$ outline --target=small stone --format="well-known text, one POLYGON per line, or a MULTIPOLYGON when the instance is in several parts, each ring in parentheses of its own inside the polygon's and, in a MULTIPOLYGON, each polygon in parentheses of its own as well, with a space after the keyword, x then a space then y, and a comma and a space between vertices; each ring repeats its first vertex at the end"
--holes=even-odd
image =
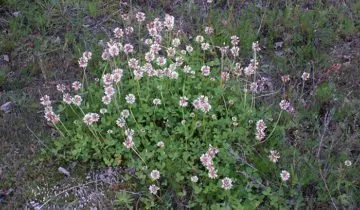
POLYGON ((3 55, 3 59, 7 62, 11 61, 10 60, 8 55, 3 55))
POLYGON ((8 101, 10 102, 7 102, 2 105, 1 104, 0 110, 1 110, 6 113, 9 113, 11 110, 12 102, 8 101))
POLYGON ((65 169, 66 168, 60 167, 58 168, 58 172, 63 174, 67 176, 70 176, 70 172, 65 169))

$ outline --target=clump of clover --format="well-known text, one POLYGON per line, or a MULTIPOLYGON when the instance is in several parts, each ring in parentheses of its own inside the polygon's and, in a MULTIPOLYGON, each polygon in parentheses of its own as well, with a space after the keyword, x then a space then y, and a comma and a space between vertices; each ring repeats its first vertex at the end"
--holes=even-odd
MULTIPOLYGON (((206 203, 218 203, 234 201, 241 202, 248 199, 244 189, 253 190, 251 177, 258 177, 260 181, 268 179, 275 181, 288 180, 291 175, 285 170, 278 170, 276 178, 261 176, 271 172, 277 167, 269 167, 268 172, 261 174, 256 168, 260 164, 279 163, 280 153, 272 148, 266 148, 268 141, 273 141, 272 135, 279 120, 273 125, 265 126, 264 112, 255 107, 255 95, 259 91, 261 79, 257 79, 259 43, 255 42, 252 47, 253 57, 245 68, 239 63, 239 36, 230 36, 229 45, 218 46, 210 39, 214 31, 211 27, 205 27, 205 35, 197 35, 192 41, 175 30, 175 18, 167 13, 163 19, 157 18, 145 24, 145 13, 136 13, 136 23, 130 23, 131 17, 126 16, 123 27, 115 27, 114 37, 107 42, 102 53, 94 80, 89 80, 88 62, 91 62, 92 53, 87 51, 79 60, 79 66, 83 69, 84 75, 82 82, 76 81, 69 87, 63 84, 58 85, 58 90, 63 93, 63 99, 56 114, 49 96, 45 95, 40 99, 45 108, 45 118, 57 128, 61 137, 54 142, 54 150, 59 157, 84 161, 94 161, 108 165, 124 167, 133 171, 124 177, 130 181, 136 179, 131 187, 138 191, 146 189, 149 199, 157 199, 161 202, 161 197, 170 195, 186 200, 187 206, 194 206, 206 203), (270 155, 263 160, 258 151, 267 151, 270 155), (132 26, 139 29, 136 35, 132 26)), ((282 110, 288 111, 291 107, 290 102, 283 100, 280 105, 282 110)))

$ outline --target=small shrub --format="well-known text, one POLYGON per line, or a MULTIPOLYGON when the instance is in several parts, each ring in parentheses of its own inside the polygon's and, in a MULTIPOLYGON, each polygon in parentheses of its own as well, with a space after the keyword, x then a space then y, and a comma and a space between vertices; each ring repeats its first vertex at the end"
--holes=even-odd
MULTIPOLYGON (((131 190, 139 192, 140 200, 146 207, 157 206, 170 206, 194 208, 205 206, 216 208, 252 209, 262 205, 277 207, 290 205, 285 198, 293 179, 293 172, 287 166, 276 149, 284 147, 284 130, 280 125, 281 113, 287 114, 293 109, 289 102, 283 99, 280 104, 281 112, 272 114, 267 108, 256 101, 255 93, 261 90, 261 80, 257 74, 259 46, 257 42, 252 44, 253 56, 246 66, 241 66, 238 54, 239 37, 232 36, 227 45, 216 46, 211 42, 214 31, 209 27, 205 28, 205 34, 196 36, 191 42, 185 36, 180 36, 174 29, 174 17, 166 15, 164 21, 157 18, 144 25, 145 14, 137 12, 135 30, 130 26, 114 29, 114 37, 104 47, 101 60, 92 62, 92 52, 85 52, 79 60, 79 65, 84 71, 82 82, 76 81, 69 87, 63 84, 58 85, 58 90, 63 93, 63 101, 53 109, 51 99, 46 95, 41 98, 41 102, 45 107, 45 118, 57 128, 61 136, 53 144, 53 151, 61 158, 67 160, 92 161, 111 166, 124 166, 131 171, 123 178, 132 183, 131 190), (89 62, 97 66, 95 78, 89 74, 87 67, 89 62), (137 42, 138 37, 145 37, 137 42)), ((130 198, 122 196, 118 203, 124 201, 127 206, 130 198)), ((130 23, 132 17, 124 16, 124 23, 130 23)), ((296 191, 291 191, 291 195, 295 197, 296 191)))

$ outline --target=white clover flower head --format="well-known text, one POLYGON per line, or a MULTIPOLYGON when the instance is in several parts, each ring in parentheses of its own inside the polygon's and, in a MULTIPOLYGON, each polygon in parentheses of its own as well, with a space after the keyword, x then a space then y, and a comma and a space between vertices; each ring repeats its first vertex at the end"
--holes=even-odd
POLYGON ((183 55, 186 55, 187 53, 187 51, 186 50, 182 50, 179 52, 183 55))
POLYGON ((201 49, 205 51, 210 49, 210 44, 208 43, 202 43, 201 45, 201 49))
POLYGON ((172 41, 172 46, 176 48, 181 44, 181 42, 179 38, 174 38, 172 41))
POLYGON ((90 51, 87 51, 83 52, 83 53, 82 57, 87 58, 85 59, 90 60, 92 57, 92 53, 90 51))
POLYGON ((254 42, 252 44, 252 50, 255 52, 259 52, 261 49, 258 41, 254 42))
POLYGON ((196 116, 195 113, 193 113, 193 112, 188 115, 192 118, 194 118, 196 116))
POLYGON ((144 43, 147 45, 151 45, 153 42, 153 40, 149 38, 144 40, 146 41, 144 43))
POLYGON ((186 96, 182 96, 181 98, 180 96, 179 105, 182 107, 187 107, 188 105, 188 98, 186 96))
POLYGON ((126 124, 126 120, 125 119, 121 117, 122 118, 118 118, 116 121, 117 126, 121 128, 123 128, 126 124))
POLYGON ((109 86, 113 84, 113 79, 114 79, 112 74, 104 74, 102 77, 102 78, 104 85, 105 86, 109 86))
POLYGON ((112 134, 113 132, 114 131, 110 129, 108 130, 107 131, 108 134, 112 134))
POLYGON ((75 95, 72 99, 72 103, 77 106, 80 106, 82 101, 82 97, 78 95, 75 95))
POLYGON ((159 98, 155 98, 154 100, 153 98, 153 104, 156 105, 161 105, 161 100, 159 98))
POLYGON ((235 57, 239 56, 239 54, 240 48, 236 46, 233 46, 230 50, 231 54, 235 57))
POLYGON ((205 65, 206 66, 203 66, 201 67, 201 71, 204 76, 209 76, 210 74, 210 67, 205 65))
POLYGON ((165 14, 165 19, 163 24, 166 28, 169 32, 170 31, 173 30, 174 24, 174 19, 176 19, 172 16, 168 14, 165 14))
POLYGON ((102 114, 104 114, 108 112, 109 111, 105 108, 102 108, 98 111, 102 114))
POLYGON ((235 122, 237 121, 237 117, 235 115, 233 118, 232 116, 232 121, 235 122))
POLYGON ((250 87, 249 88, 252 93, 257 93, 258 91, 258 83, 256 82, 252 82, 251 84, 250 82, 250 87))
POLYGON ((221 180, 221 187, 226 190, 230 190, 233 186, 232 181, 230 178, 226 177, 225 178, 221 180))
POLYGON ((131 94, 128 94, 128 96, 127 94, 125 98, 126 102, 126 103, 131 104, 135 103, 136 98, 135 95, 131 94))
POLYGON ((193 47, 191 45, 187 45, 186 47, 186 51, 189 53, 193 52, 193 47))
POLYGON ((310 73, 304 72, 303 73, 301 77, 303 81, 305 81, 309 79, 310 77, 310 73))
POLYGON ((159 141, 158 143, 157 141, 157 145, 159 148, 163 148, 165 145, 163 141, 159 141))
POLYGON ((216 179, 218 176, 217 171, 219 171, 213 168, 212 168, 208 170, 208 177, 211 179, 216 179))
POLYGON ((181 124, 185 125, 186 124, 186 120, 182 120, 181 123, 181 124))
POLYGON ((195 41, 199 43, 202 43, 204 41, 204 37, 200 35, 198 35, 197 37, 196 35, 195 41))
POLYGON ((158 191, 159 189, 160 191, 160 188, 154 184, 153 184, 149 186, 149 189, 150 193, 156 195, 158 191))
POLYGON ((214 1, 212 0, 207 0, 207 3, 212 3, 214 1))
POLYGON ((171 57, 175 56, 176 52, 176 49, 172 47, 169 47, 167 50, 167 54, 170 58, 171 57))
POLYGON ((268 156, 271 162, 276 163, 277 163, 279 158, 280 158, 280 155, 278 151, 276 150, 270 150, 270 155, 268 156))
POLYGON ((133 129, 127 128, 125 131, 125 135, 128 136, 134 136, 135 132, 133 129))
POLYGON ((133 139, 132 136, 127 136, 124 142, 123 143, 124 146, 128 149, 132 148, 134 145, 133 139))
POLYGON ((190 181, 191 179, 191 182, 197 183, 199 179, 198 178, 197 176, 191 176, 190 181))
POLYGON ((210 117, 214 120, 217 120, 217 116, 214 114, 210 117))
POLYGON ((175 71, 172 71, 170 75, 170 78, 175 80, 178 79, 179 74, 175 71))
POLYGON ((130 58, 132 59, 129 59, 128 64, 129 67, 133 69, 134 69, 138 67, 138 60, 134 58, 130 58))
POLYGON ((125 119, 129 117, 130 115, 130 111, 127 109, 123 109, 125 110, 122 110, 120 114, 121 114, 121 116, 125 119))
POLYGON ((124 29, 126 35, 131 35, 132 34, 134 30, 133 27, 129 26, 124 29))
POLYGON ((344 162, 345 166, 350 167, 352 164, 353 163, 349 160, 345 160, 344 162))
POLYGON ((214 31, 213 27, 210 27, 209 26, 205 27, 205 30, 204 30, 207 35, 210 35, 214 33, 214 31))
POLYGON ((290 173, 288 171, 284 170, 282 170, 280 174, 281 179, 284 181, 288 181, 290 177, 290 173))
POLYGON ((150 177, 154 180, 158 180, 160 177, 160 172, 157 170, 152 170, 150 174, 150 177))

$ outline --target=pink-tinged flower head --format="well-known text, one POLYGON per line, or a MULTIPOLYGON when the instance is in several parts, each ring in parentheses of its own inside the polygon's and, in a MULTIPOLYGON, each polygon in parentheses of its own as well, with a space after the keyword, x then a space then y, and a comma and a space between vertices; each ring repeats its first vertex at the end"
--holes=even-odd
POLYGON ((301 75, 302 80, 306 81, 307 80, 310 78, 310 74, 306 72, 303 72, 302 77, 301 75))
POLYGON ((45 106, 50 106, 51 105, 51 101, 49 96, 48 95, 44 95, 44 96, 40 98, 40 103, 45 106))
POLYGON ((113 79, 114 79, 112 74, 104 74, 102 77, 103 82, 105 86, 109 86, 113 84, 113 79))
MULTIPOLYGON (((226 55, 228 51, 229 47, 227 46, 222 46, 221 48, 220 46, 220 51, 222 55, 226 55)), ((225 43, 224 42, 224 44, 225 44, 225 43)))
POLYGON ((57 84, 56 88, 57 88, 58 91, 64 93, 64 92, 66 89, 66 88, 65 84, 57 84))
POLYGON ((72 84, 72 88, 76 91, 80 90, 82 85, 79 81, 74 81, 72 84))
POLYGON ((133 58, 129 59, 128 63, 129 67, 133 69, 138 68, 138 60, 136 58, 133 58))
POLYGON ((171 31, 173 29, 174 25, 174 19, 176 19, 172 16, 168 14, 166 14, 165 17, 164 23, 163 23, 166 28, 167 28, 167 30, 171 31))
POLYGON ((171 57, 175 56, 176 52, 175 48, 171 47, 167 49, 167 54, 170 58, 171 57))
POLYGON ((202 154, 200 158, 201 163, 205 166, 212 166, 213 164, 212 158, 209 154, 205 153, 206 154, 202 154))
POLYGON ((124 34, 123 29, 116 27, 118 28, 115 28, 113 32, 115 37, 118 38, 122 38, 124 34))
POLYGON ((110 59, 110 54, 108 49, 105 49, 102 54, 102 56, 101 54, 102 59, 106 61, 110 59))
POLYGON ((252 44, 252 50, 255 52, 259 52, 261 49, 258 41, 254 42, 252 44))
POLYGON ((163 57, 158 57, 156 60, 157 64, 160 66, 164 66, 166 63, 166 59, 163 57))
POLYGON ((213 147, 210 143, 207 153, 211 158, 214 158, 215 156, 219 151, 216 147, 213 147))
POLYGON ((208 177, 212 179, 216 179, 218 176, 217 171, 219 170, 213 169, 209 170, 208 171, 208 177))
POLYGON ((126 35, 131 35, 133 32, 134 31, 133 27, 129 26, 130 27, 126 27, 124 30, 126 35))
POLYGON ((110 104, 111 100, 111 97, 106 95, 102 97, 102 102, 106 105, 110 104))
POLYGON ((113 81, 116 83, 120 82, 122 78, 123 74, 123 70, 121 69, 115 69, 112 74, 113 81), (120 71, 115 71, 118 70, 120 71))
POLYGON ((183 58, 180 56, 179 56, 175 58, 176 63, 175 63, 177 67, 180 67, 183 63, 183 58))
POLYGON ((290 76, 288 75, 285 75, 281 76, 281 79, 283 83, 286 83, 290 81, 290 76))
POLYGON ((83 57, 87 59, 88 60, 90 60, 92 57, 92 53, 90 51, 86 51, 84 52, 83 53, 83 57))
POLYGON ((132 53, 134 48, 133 47, 131 44, 125 44, 124 47, 124 53, 127 54, 132 53))
POLYGON ((193 107, 194 105, 195 109, 198 109, 205 113, 209 112, 211 108, 211 106, 208 102, 208 97, 202 95, 197 98, 197 99, 193 101, 193 107))
POLYGON ((144 42, 146 45, 150 45, 153 44, 153 40, 149 38, 147 40, 146 38, 144 42))
POLYGON ((180 96, 179 105, 182 107, 187 107, 188 105, 188 98, 186 96, 182 96, 181 98, 180 96))
POLYGON ((118 46, 114 44, 115 45, 111 45, 108 49, 108 50, 110 57, 114 57, 119 55, 120 50, 118 46))
POLYGON ((276 163, 277 163, 279 158, 280 158, 280 155, 278 151, 276 150, 270 150, 270 155, 268 156, 271 162, 276 163))
POLYGON ((288 181, 290 177, 290 173, 288 171, 284 170, 282 170, 280 174, 282 180, 284 181, 288 181))
POLYGON ((104 88, 104 92, 106 96, 112 97, 115 93, 115 89, 111 86, 107 86, 104 88))
POLYGON ((232 180, 230 178, 226 177, 225 178, 221 180, 221 187, 226 190, 228 190, 232 188, 233 187, 232 180))
POLYGON ((128 94, 128 96, 127 94, 125 98, 126 102, 126 103, 131 104, 135 103, 136 98, 135 95, 131 94, 128 94))
POLYGON ((136 14, 136 18, 138 22, 142 22, 145 21, 145 17, 146 19, 145 14, 146 13, 141 12, 137 12, 136 14))
POLYGON ((154 184, 153 184, 149 186, 149 189, 150 193, 156 195, 158 191, 159 190, 161 189, 154 184))
POLYGON ((289 104, 291 103, 286 100, 282 100, 279 104, 279 105, 281 109, 282 110, 287 111, 291 105, 289 104))
POLYGON ((257 120, 256 127, 256 131, 257 129, 256 135, 256 139, 259 140, 263 140, 265 137, 265 129, 267 128, 263 120, 259 120, 258 122, 257 120))
POLYGON ((64 95, 63 93, 63 101, 67 104, 71 104, 72 102, 72 98, 70 94, 69 93, 65 93, 64 95))
POLYGON ((51 109, 45 109, 45 114, 44 116, 46 120, 55 124, 56 123, 60 121, 60 116, 55 114, 52 110, 52 108, 50 107, 51 109))
POLYGON ((150 177, 154 180, 158 180, 160 177, 160 172, 157 170, 152 170, 150 174, 150 177))
POLYGON ((96 122, 98 122, 99 118, 100 118, 98 114, 96 113, 89 113, 85 114, 85 115, 83 119, 83 121, 86 125, 90 125, 89 126, 96 122))
POLYGON ((134 142, 133 141, 132 136, 127 136, 124 142, 123 143, 124 146, 128 149, 132 148, 134 146, 134 142))
POLYGON ((235 46, 236 45, 238 45, 239 41, 239 37, 234 35, 235 36, 231 36, 231 44, 235 46))
POLYGON ((82 68, 86 68, 88 64, 88 59, 87 59, 83 57, 81 57, 78 61, 79 66, 82 68))
POLYGON ((230 73, 225 71, 222 71, 221 74, 221 80, 225 82, 230 78, 230 73))
POLYGON ((75 95, 72 99, 72 103, 77 106, 80 106, 82 101, 82 97, 78 95, 75 95))
POLYGON ((205 76, 209 76, 210 74, 210 67, 208 66, 202 66, 201 69, 202 74, 205 76))
POLYGON ((236 46, 233 46, 230 50, 232 55, 235 57, 239 56, 239 52, 240 48, 236 46))

